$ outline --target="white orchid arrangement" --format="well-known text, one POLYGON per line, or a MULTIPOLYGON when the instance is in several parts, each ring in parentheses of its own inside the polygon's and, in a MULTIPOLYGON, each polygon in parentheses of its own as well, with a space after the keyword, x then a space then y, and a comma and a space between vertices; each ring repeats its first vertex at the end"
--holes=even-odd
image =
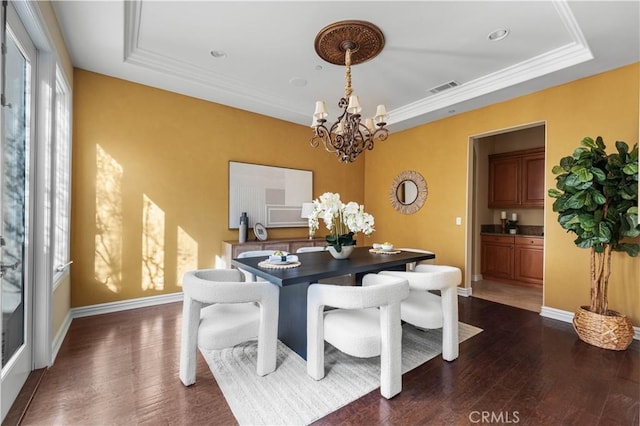
POLYGON ((317 199, 313 201, 314 209, 309 218, 309 226, 314 233, 318 229, 320 219, 322 219, 326 227, 332 233, 326 237, 327 244, 334 247, 339 253, 343 246, 355 245, 354 235, 359 232, 364 233, 367 237, 375 231, 374 226, 374 217, 364 211, 364 207, 354 202, 349 202, 345 205, 340 199, 340 194, 327 192, 323 194, 317 199))

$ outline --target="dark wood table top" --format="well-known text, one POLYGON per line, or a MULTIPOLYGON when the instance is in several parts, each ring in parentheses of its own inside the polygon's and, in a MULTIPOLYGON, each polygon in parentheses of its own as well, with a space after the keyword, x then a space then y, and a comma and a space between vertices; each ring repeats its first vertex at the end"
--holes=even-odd
POLYGON ((264 279, 282 286, 306 282, 316 282, 320 279, 348 274, 354 274, 370 272, 374 273, 381 270, 397 267, 410 263, 435 258, 434 254, 419 253, 403 251, 396 254, 375 254, 369 252, 370 247, 357 247, 348 259, 334 259, 329 252, 325 251, 302 253, 297 254, 301 265, 294 268, 280 269, 259 267, 258 263, 266 259, 264 256, 232 259, 232 265, 244 269, 264 279))

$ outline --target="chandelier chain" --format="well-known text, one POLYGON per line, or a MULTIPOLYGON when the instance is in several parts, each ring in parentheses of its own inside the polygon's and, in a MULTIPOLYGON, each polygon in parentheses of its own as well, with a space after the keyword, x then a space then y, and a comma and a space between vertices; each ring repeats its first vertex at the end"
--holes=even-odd
POLYGON ((346 67, 345 76, 345 98, 348 100, 352 93, 351 72, 351 49, 347 49, 345 55, 345 63, 346 67))

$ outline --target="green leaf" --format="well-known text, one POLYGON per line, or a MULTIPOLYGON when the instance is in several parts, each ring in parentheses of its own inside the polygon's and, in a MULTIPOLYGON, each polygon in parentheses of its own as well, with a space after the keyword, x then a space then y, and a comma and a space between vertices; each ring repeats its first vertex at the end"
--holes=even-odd
POLYGON ((621 155, 623 154, 627 154, 628 152, 628 146, 625 142, 621 141, 616 141, 615 145, 617 150, 621 155))
POLYGON ((552 169, 552 173, 555 174, 560 174, 566 171, 561 165, 555 165, 552 169))
POLYGON ((624 174, 631 175, 638 174, 638 163, 636 162, 634 163, 630 163, 625 165, 622 170, 624 174))
POLYGON ((586 137, 581 141, 581 145, 590 148, 595 148, 596 146, 596 144, 594 140, 590 137, 586 137))
POLYGON ((598 231, 598 240, 601 242, 606 243, 610 242, 612 238, 612 234, 611 229, 607 222, 603 221, 602 220, 599 224, 598 231))
POLYGON ((600 169, 595 167, 591 167, 590 171, 595 177, 596 181, 601 184, 606 181, 606 174, 600 169))
POLYGON ((572 166, 574 162, 574 161, 573 157, 569 156, 565 156, 567 157, 563 157, 560 161, 560 167, 566 171, 569 171, 572 166))
POLYGON ((575 174, 578 178, 580 182, 590 182, 593 178, 593 174, 586 167, 582 166, 575 166, 571 168, 571 172, 575 174))
POLYGON ((593 246, 593 244, 591 240, 589 239, 583 239, 580 237, 579 237, 573 242, 580 248, 589 248, 593 246))
POLYGON ((617 251, 622 251, 626 252, 629 256, 633 257, 637 257, 640 252, 640 246, 639 244, 629 243, 622 243, 617 246, 617 251))
POLYGON ((596 140, 596 144, 601 150, 605 150, 606 148, 606 147, 603 141, 602 137, 598 136, 596 140))
POLYGON ((577 174, 569 174, 566 178, 563 183, 566 191, 574 190, 570 192, 574 192, 588 188, 593 184, 590 180, 586 181, 581 181, 577 174))
POLYGON ((582 156, 584 153, 588 153, 589 151, 588 149, 584 148, 576 148, 574 151, 573 155, 573 159, 575 160, 579 160, 582 156))
POLYGON ((591 193, 591 197, 594 203, 598 205, 603 205, 606 203, 606 199, 604 195, 600 192, 596 190, 592 190, 591 193))
POLYGON ((585 206, 586 198, 587 195, 585 191, 580 191, 574 194, 568 199, 566 204, 567 208, 578 209, 579 209, 585 206))
POLYGON ((564 194, 558 190, 553 188, 548 190, 548 195, 553 198, 558 198, 564 194))
POLYGON ((586 230, 593 229, 595 228, 598 223, 598 222, 592 215, 586 214, 579 214, 581 215, 576 215, 576 216, 573 220, 581 225, 582 228, 586 230))
POLYGON ((564 214, 559 216, 558 219, 559 224, 564 228, 565 228, 566 230, 568 225, 570 227, 573 222, 577 217, 577 213, 570 213, 568 214, 564 214))

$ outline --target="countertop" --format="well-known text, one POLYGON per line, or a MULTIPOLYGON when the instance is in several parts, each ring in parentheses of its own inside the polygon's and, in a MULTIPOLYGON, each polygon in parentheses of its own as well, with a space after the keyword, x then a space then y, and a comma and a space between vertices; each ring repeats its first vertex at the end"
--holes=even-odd
POLYGON ((491 224, 482 224, 481 227, 481 235, 498 235, 502 236, 509 235, 527 237, 535 237, 544 238, 544 227, 535 225, 517 225, 517 234, 502 233, 501 225, 491 224))
POLYGON ((486 235, 507 236, 521 237, 534 238, 544 238, 544 235, 537 234, 527 234, 519 233, 513 234, 498 232, 481 232, 481 235, 486 235))

